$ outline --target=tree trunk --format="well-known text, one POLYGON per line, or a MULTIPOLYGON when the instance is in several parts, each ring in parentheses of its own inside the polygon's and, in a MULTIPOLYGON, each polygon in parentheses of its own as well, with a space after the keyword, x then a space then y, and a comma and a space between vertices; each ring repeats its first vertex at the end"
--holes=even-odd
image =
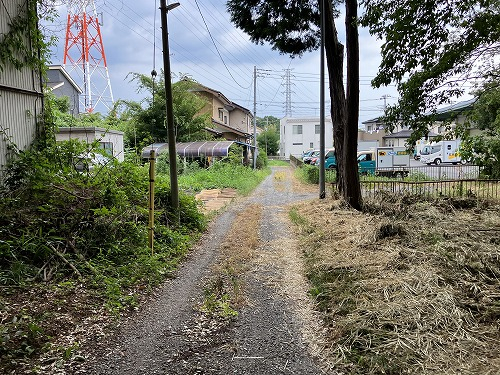
POLYGON ((344 183, 345 183, 343 196, 348 204, 356 210, 361 210, 362 205, 362 201, 358 169, 357 160, 357 149, 359 106, 359 42, 357 20, 357 0, 346 0, 345 4, 346 8, 346 15, 345 22, 346 26, 347 68, 347 115, 346 126, 344 134, 344 154, 345 170, 344 183))
POLYGON ((333 127, 333 134, 337 160, 337 187, 341 195, 350 206, 357 210, 361 210, 362 202, 357 163, 357 147, 359 104, 359 49, 357 23, 357 0, 346 0, 347 72, 347 98, 345 92, 343 82, 343 61, 344 46, 339 42, 333 16, 332 1, 325 1, 325 46, 330 86, 329 90, 331 102, 331 112, 333 127))
POLYGON ((343 81, 343 74, 344 46, 339 42, 333 16, 333 10, 331 1, 324 0, 325 20, 325 50, 329 80, 329 92, 331 103, 331 114, 333 126, 333 130, 334 146, 336 151, 337 167, 337 179, 336 184, 339 191, 343 197, 345 190, 345 169, 344 136, 346 125, 346 102, 343 81))

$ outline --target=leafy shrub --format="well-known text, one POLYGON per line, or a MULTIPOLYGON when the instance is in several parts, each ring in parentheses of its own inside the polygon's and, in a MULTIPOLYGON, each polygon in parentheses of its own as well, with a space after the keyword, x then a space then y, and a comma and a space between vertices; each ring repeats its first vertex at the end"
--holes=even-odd
POLYGON ((259 152, 257 155, 256 166, 256 168, 261 169, 263 169, 267 167, 268 163, 268 159, 267 155, 263 152, 259 152))

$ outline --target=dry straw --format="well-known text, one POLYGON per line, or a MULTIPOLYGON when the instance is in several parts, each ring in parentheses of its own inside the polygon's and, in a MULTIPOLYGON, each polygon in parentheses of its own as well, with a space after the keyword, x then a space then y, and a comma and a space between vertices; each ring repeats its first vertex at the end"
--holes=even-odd
POLYGON ((398 374, 402 373, 425 374, 500 374, 499 332, 500 304, 500 207, 474 204, 472 209, 462 209, 465 203, 446 200, 423 202, 403 197, 396 199, 385 196, 383 200, 367 202, 365 213, 346 210, 338 203, 330 201, 298 206, 297 211, 304 220, 302 240, 312 291, 329 332, 328 354, 339 372, 358 374, 398 374))

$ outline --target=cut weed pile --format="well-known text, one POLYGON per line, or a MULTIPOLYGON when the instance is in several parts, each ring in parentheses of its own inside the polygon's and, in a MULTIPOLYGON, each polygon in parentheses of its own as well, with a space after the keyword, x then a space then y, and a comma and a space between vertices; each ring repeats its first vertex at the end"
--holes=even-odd
POLYGON ((376 201, 365 202, 365 213, 347 210, 336 201, 328 200, 313 205, 309 203, 293 207, 290 217, 300 227, 308 278, 311 283, 311 292, 323 317, 329 341, 326 349, 329 367, 341 373, 360 374, 500 374, 500 336, 499 329, 500 305, 500 207, 472 201, 439 200, 430 202, 418 201, 409 197, 397 198, 386 196, 376 201))

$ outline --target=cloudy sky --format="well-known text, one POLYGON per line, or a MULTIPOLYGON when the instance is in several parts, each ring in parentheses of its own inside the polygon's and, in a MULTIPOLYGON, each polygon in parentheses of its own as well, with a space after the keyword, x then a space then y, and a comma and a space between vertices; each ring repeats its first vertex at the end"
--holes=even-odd
MULTIPOLYGON (((292 117, 319 116, 319 52, 308 53, 299 58, 292 59, 273 50, 267 45, 256 45, 250 42, 248 37, 230 23, 224 0, 180 0, 181 5, 168 13, 168 23, 171 65, 174 81, 182 75, 187 75, 202 84, 223 93, 228 99, 253 111, 254 90, 253 85, 254 66, 258 69, 257 86, 257 117, 270 115, 280 118, 285 116, 287 70, 289 70, 292 117)), ((136 92, 136 85, 126 76, 131 72, 149 75, 154 67, 158 72, 163 66, 159 0, 139 1, 113 0, 95 0, 96 9, 102 22, 101 30, 114 99, 126 99, 141 100, 145 94, 136 92)), ((394 86, 376 90, 369 85, 376 72, 380 59, 380 42, 371 37, 365 29, 360 29, 360 127, 362 122, 382 114, 384 103, 394 103, 397 93, 394 86)), ((52 64, 63 64, 67 7, 62 5, 59 9, 59 18, 51 26, 60 40, 53 50, 52 64)), ((344 19, 338 19, 339 37, 344 40, 344 19)), ((331 106, 327 103, 327 115, 331 106)), ((92 14, 92 7, 86 10, 92 14)))

